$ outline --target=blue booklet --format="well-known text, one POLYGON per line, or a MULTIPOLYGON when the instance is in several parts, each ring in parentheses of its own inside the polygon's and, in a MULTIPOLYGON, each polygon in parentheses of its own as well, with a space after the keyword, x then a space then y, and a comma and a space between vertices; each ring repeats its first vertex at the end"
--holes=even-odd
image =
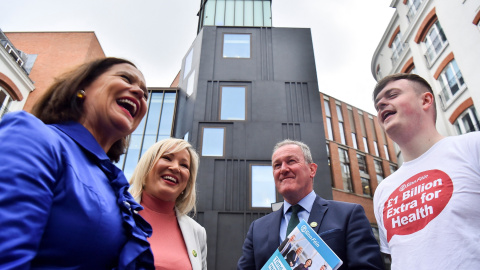
POLYGON ((336 270, 344 263, 303 219, 297 226, 286 238, 279 247, 273 254, 261 270, 288 270, 292 269, 297 270, 303 270, 307 269, 312 270, 336 270))

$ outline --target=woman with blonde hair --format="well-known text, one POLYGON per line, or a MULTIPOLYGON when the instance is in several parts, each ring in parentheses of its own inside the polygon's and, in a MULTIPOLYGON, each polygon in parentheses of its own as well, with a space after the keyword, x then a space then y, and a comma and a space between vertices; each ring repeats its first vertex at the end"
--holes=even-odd
POLYGON ((199 161, 198 155, 190 144, 183 139, 168 138, 156 143, 147 150, 138 163, 130 180, 130 192, 133 196, 145 209, 138 213, 149 222, 153 229, 153 234, 149 240, 154 256, 154 262, 156 269, 207 269, 206 256, 207 256, 206 233, 204 228, 186 214, 190 212, 196 213, 196 191, 195 187, 199 161))

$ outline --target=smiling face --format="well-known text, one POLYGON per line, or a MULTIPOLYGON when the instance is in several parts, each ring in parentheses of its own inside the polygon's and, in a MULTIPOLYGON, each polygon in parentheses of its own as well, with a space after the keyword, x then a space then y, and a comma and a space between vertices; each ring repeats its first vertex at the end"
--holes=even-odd
POLYGON ((312 265, 312 261, 313 260, 309 259, 305 262, 305 266, 308 267, 310 267, 312 265))
POLYGON ((306 163, 302 150, 298 145, 290 144, 279 147, 273 154, 272 158, 273 174, 277 191, 283 196, 286 201, 293 205, 298 203, 301 199, 310 193, 313 189, 313 177, 315 176, 317 165, 313 163, 306 163))
POLYGON ((186 148, 178 152, 171 153, 167 150, 156 163, 146 177, 144 191, 160 200, 174 202, 181 193, 186 188, 190 175, 190 155, 186 148))
POLYGON ((381 91, 380 91, 375 100, 375 105, 378 115, 378 122, 383 130, 393 139, 394 139, 400 136, 405 137, 416 130, 424 118, 424 95, 432 95, 428 92, 420 93, 414 89, 414 83, 404 79, 389 82, 381 91))
POLYGON ((116 141, 132 133, 136 128, 146 113, 148 93, 145 84, 145 80, 141 72, 136 68, 129 64, 123 63, 114 65, 96 79, 84 89, 85 93, 85 98, 83 103, 84 109, 84 114, 79 122, 87 128, 93 135, 104 149, 109 147, 116 141))

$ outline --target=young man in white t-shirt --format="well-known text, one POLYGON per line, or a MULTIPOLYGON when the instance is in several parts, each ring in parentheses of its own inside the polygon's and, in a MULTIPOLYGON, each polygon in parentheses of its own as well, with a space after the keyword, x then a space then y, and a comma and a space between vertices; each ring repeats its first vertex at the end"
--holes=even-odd
POLYGON ((480 269, 480 131, 459 136, 447 137, 440 135, 435 126, 436 116, 435 99, 430 85, 420 76, 413 74, 393 74, 379 81, 374 90, 373 97, 378 116, 378 122, 390 138, 398 144, 405 161, 396 172, 381 182, 374 194, 374 209, 380 232, 381 251, 392 256, 392 269, 480 269))

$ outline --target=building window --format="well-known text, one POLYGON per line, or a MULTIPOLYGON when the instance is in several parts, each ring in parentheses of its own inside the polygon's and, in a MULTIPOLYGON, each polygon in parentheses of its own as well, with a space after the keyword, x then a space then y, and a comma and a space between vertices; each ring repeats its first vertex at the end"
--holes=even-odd
POLYGON ((393 41, 392 46, 392 55, 391 59, 392 61, 392 65, 396 65, 395 64, 400 57, 400 56, 403 51, 404 47, 404 43, 402 43, 401 38, 401 32, 398 32, 393 41))
POLYGON ((374 160, 374 162, 376 174, 378 184, 380 184, 384 179, 384 175, 382 167, 382 165, 381 161, 378 160, 374 160))
POLYGON ((184 75, 183 78, 185 79, 190 72, 191 71, 193 55, 193 48, 192 48, 185 59, 184 71, 184 75))
POLYGON ((333 140, 332 124, 331 117, 331 110, 330 112, 329 102, 326 100, 324 100, 324 104, 326 116, 326 120, 327 134, 328 138, 326 139, 333 140))
POLYGON ((370 180, 368 178, 362 177, 361 176, 361 180, 363 195, 371 197, 371 195, 370 180))
POLYGON ((189 96, 194 92, 195 76, 195 71, 196 70, 192 71, 187 81, 187 82, 186 90, 187 96, 189 96))
POLYGON ((224 58, 251 58, 250 50, 251 52, 251 34, 224 34, 223 55, 224 58))
POLYGON ((340 161, 342 174, 343 182, 343 190, 350 192, 353 192, 351 176, 350 169, 349 164, 350 166, 347 150, 340 148, 338 148, 340 161))
POLYGON ((380 155, 379 154, 378 143, 375 141, 373 141, 374 145, 375 153, 375 155, 379 157, 380 155))
POLYGON ((353 147, 356 149, 358 149, 357 141, 355 140, 357 140, 356 135, 356 133, 352 132, 351 135, 352 135, 352 139, 353 147))
POLYGON ((363 137, 363 141, 366 154, 367 153, 369 153, 368 146, 367 138, 365 137, 363 137))
POLYGON ((221 127, 218 128, 208 127, 203 128, 202 153, 202 156, 224 156, 224 144, 225 128, 221 127))
POLYGON ((251 206, 253 207, 270 208, 272 203, 276 202, 276 195, 275 184, 273 176, 273 169, 271 165, 251 165, 251 206))
POLYGON ((125 176, 129 179, 131 176, 142 154, 153 144, 158 141, 171 136, 173 121, 173 117, 175 109, 176 96, 176 92, 156 91, 150 93, 150 96, 148 102, 148 111, 136 129, 131 135, 129 146, 125 155, 122 155, 120 161, 116 165, 124 171, 125 176))
POLYGON ((189 132, 186 132, 183 139, 188 142, 189 142, 189 132))
POLYGON ((422 0, 408 0, 407 5, 409 10, 408 10, 407 14, 407 18, 409 22, 412 22, 413 18, 414 20, 415 15, 418 11, 421 3, 422 3, 422 0))
POLYGON ((336 105, 336 109, 338 118, 340 132, 340 136, 341 142, 342 144, 346 145, 346 141, 345 137, 343 117, 341 107, 340 105, 336 105))
POLYGON ((204 7, 200 9, 199 15, 200 19, 200 26, 206 25, 231 26, 262 26, 269 27, 272 25, 271 6, 271 0, 240 1, 224 0, 208 0, 203 2, 204 7))
POLYGON ((384 144, 384 149, 385 155, 387 160, 390 160, 388 149, 387 145, 384 144))
POLYGON ((474 106, 471 106, 460 115, 455 122, 454 125, 456 129, 458 134, 463 134, 474 131, 478 131, 480 130, 480 126, 477 113, 474 106))
POLYGON ((9 113, 9 108, 12 102, 12 99, 8 92, 4 88, 0 86, 0 120, 8 111, 9 113))
POLYGON ((397 169, 398 168, 394 165, 390 164, 390 174, 393 174, 397 169))
POLYGON ((452 60, 445 68, 440 75, 438 79, 442 88, 442 95, 445 101, 446 102, 452 98, 455 94, 459 92, 459 90, 464 88, 465 83, 462 75, 457 65, 455 60, 452 60))
POLYGON ((439 21, 437 20, 428 33, 424 41, 427 48, 426 55, 427 60, 431 64, 441 52, 446 45, 448 44, 448 42, 442 28, 441 27, 439 21))
POLYGON ((366 163, 366 159, 364 155, 358 154, 357 153, 357 157, 359 169, 360 173, 367 174, 368 176, 368 172, 366 163))
POLYGON ((246 96, 246 86, 221 86, 221 103, 220 120, 245 120, 246 102, 245 104, 246 96))

